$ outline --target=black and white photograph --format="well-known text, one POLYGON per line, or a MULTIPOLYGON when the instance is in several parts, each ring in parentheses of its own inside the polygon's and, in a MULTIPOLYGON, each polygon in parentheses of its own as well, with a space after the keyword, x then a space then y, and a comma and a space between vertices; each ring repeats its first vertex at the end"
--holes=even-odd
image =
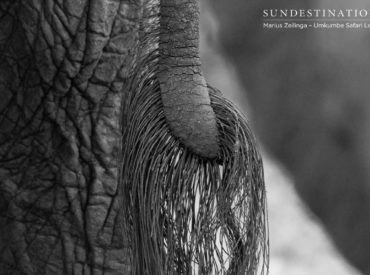
POLYGON ((318 0, 313 1, 265 0, 0 0, 0 275, 370 275, 370 29, 370 1, 318 0))

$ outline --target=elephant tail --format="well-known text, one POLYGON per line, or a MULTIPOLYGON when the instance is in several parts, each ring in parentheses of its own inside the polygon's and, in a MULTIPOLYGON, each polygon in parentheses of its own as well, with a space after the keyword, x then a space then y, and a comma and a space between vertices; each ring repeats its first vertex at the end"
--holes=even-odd
MULTIPOLYGON (((126 218, 130 226, 129 240, 132 246, 132 258, 133 274, 249 274, 267 274, 269 253, 266 199, 262 160, 257 148, 255 139, 243 115, 214 88, 202 82, 213 114, 216 129, 204 127, 207 133, 215 133, 208 148, 198 150, 198 144, 185 142, 184 137, 177 135, 168 118, 168 109, 163 99, 164 80, 163 71, 163 57, 158 47, 153 47, 159 40, 159 29, 144 29, 142 49, 131 80, 129 95, 125 102, 122 133, 122 150, 121 186, 124 197, 126 218)), ((150 16, 152 25, 159 17, 150 16)), ((171 116, 177 115, 173 108, 171 116)), ((154 5, 151 11, 158 11, 154 5)))
POLYGON ((124 150, 122 158, 122 186, 127 204, 126 214, 131 226, 130 234, 133 256, 134 274, 264 274, 268 268, 268 245, 266 199, 262 161, 253 136, 242 114, 216 90, 209 85, 211 104, 216 116, 219 138, 220 153, 218 159, 208 159, 196 154, 173 135, 165 117, 160 92, 160 85, 156 77, 156 53, 145 59, 153 64, 143 63, 132 86, 133 91, 128 104, 129 110, 125 116, 123 136, 124 150))

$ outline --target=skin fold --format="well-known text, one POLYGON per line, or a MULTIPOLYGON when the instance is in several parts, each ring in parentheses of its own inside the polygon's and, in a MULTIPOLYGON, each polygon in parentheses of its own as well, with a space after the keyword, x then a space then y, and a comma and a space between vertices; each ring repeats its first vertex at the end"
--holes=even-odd
POLYGON ((160 11, 161 15, 160 22, 159 49, 159 69, 158 78, 160 83, 162 100, 166 119, 174 135, 178 137, 186 146, 190 148, 196 153, 207 158, 215 158, 219 151, 218 132, 216 122, 215 114, 210 104, 210 99, 207 85, 201 69, 201 63, 199 53, 199 24, 200 10, 198 0, 181 0, 177 1, 165 0, 161 0, 161 6, 160 11))
POLYGON ((118 156, 121 136, 121 106, 127 92, 127 84, 137 52, 139 42, 138 25, 143 12, 139 1, 106 1, 94 0, 36 1, 0 1, 0 120, 0 274, 127 274, 130 268, 128 245, 123 238, 117 191, 119 172, 118 156))
POLYGON ((0 1, 0 274, 191 274, 243 274, 265 274, 268 270, 268 246, 266 202, 262 160, 252 133, 244 116, 215 89, 208 86, 202 74, 199 56, 199 0, 54 0, 0 1))
MULTIPOLYGON (((130 249, 125 236, 125 221, 122 214, 122 197, 119 190, 122 121, 129 85, 142 43, 139 30, 144 14, 145 3, 141 1, 110 1, 106 0, 24 1, 1 1, 0 4, 0 147, 0 274, 127 274, 130 270, 130 249)), ((207 158, 216 158, 219 149, 215 116, 210 104, 208 89, 200 68, 199 49, 199 9, 197 1, 181 1, 179 6, 171 5, 171 1, 163 1, 163 11, 169 15, 175 12, 175 16, 161 18, 160 53, 163 57, 160 63, 161 73, 157 76, 160 82, 165 115, 171 129, 178 138, 195 152, 207 158), (185 35, 190 44, 180 47, 185 35)))

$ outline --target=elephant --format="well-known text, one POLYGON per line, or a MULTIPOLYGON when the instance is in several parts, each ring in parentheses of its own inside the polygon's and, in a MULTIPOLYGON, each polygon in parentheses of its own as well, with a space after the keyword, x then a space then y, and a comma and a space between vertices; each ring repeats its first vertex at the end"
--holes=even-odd
POLYGON ((8 0, 0 2, 0 174, 0 274, 194 274, 265 274, 268 269, 268 247, 266 203, 262 161, 254 137, 242 114, 215 89, 208 84, 202 74, 199 56, 199 4, 197 0, 162 1, 142 0, 79 0, 39 1, 8 0))

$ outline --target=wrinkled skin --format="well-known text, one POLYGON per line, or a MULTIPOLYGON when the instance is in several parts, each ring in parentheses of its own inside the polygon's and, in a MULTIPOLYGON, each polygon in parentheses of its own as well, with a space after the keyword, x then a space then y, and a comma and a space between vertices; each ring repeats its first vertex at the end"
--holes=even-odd
POLYGON ((127 85, 136 55, 139 35, 137 31, 142 12, 138 1, 120 0, 86 0, 32 1, 0 1, 0 227, 0 274, 127 274, 130 269, 130 251, 124 237, 124 223, 121 219, 118 187, 121 126, 121 106, 127 92, 127 85))

